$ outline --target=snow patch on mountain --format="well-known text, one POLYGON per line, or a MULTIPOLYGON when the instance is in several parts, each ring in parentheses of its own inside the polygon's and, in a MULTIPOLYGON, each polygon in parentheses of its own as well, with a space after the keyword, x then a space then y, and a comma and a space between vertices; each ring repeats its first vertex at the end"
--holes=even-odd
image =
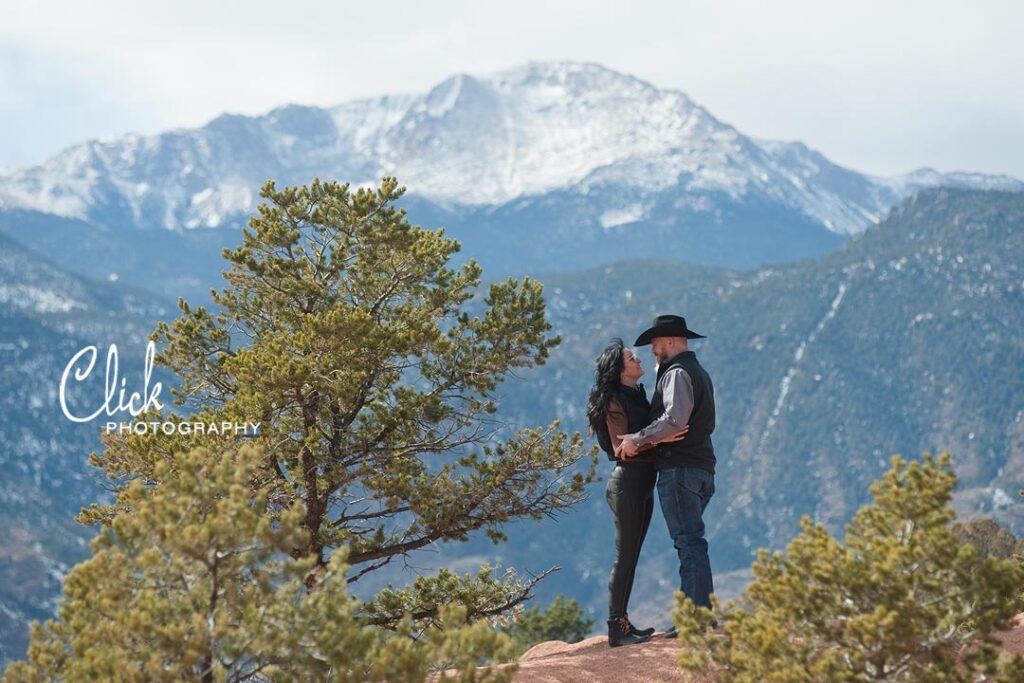
POLYGON ((598 221, 605 230, 616 227, 630 224, 638 222, 645 217, 645 210, 642 204, 635 204, 619 209, 614 209, 604 212, 598 221))
POLYGON ((8 306, 22 310, 28 310, 43 314, 68 312, 77 309, 84 310, 88 308, 86 304, 72 298, 66 297, 46 288, 23 284, 8 284, 0 283, 0 306, 8 306))

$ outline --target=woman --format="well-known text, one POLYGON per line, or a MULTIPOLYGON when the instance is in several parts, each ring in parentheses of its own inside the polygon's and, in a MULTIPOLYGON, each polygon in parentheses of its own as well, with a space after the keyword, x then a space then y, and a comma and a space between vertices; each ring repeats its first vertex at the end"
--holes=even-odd
MULTIPOLYGON (((644 373, 640 360, 632 350, 625 348, 621 339, 615 338, 602 352, 596 361, 596 381, 589 398, 587 412, 591 432, 596 435, 602 448, 616 464, 607 482, 606 495, 615 523, 615 558, 609 580, 609 597, 608 642, 611 647, 644 642, 654 633, 654 628, 638 629, 628 620, 627 608, 639 555, 653 512, 657 473, 652 455, 643 455, 644 448, 634 457, 626 459, 621 452, 621 439, 623 435, 636 432, 648 425, 650 405, 639 379, 644 373)), ((682 440, 685 428, 670 440, 682 440)))

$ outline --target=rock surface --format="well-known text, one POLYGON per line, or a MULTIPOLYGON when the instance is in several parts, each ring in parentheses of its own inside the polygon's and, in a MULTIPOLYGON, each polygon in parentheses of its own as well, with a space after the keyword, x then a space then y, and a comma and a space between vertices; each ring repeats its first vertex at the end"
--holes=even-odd
POLYGON ((567 683, 605 681, 613 681, 617 683, 640 682, 650 683, 684 681, 676 658, 677 641, 666 639, 659 633, 646 643, 609 649, 606 636, 595 636, 574 644, 555 641, 538 644, 524 654, 514 680, 518 683, 567 683))
MULTIPOLYGON (((683 681, 683 676, 676 659, 677 641, 666 639, 659 633, 646 643, 612 649, 607 646, 607 639, 603 636, 595 636, 574 644, 553 641, 537 644, 521 657, 518 671, 514 679, 516 683, 629 683, 633 682, 660 683, 683 681)), ((1014 629, 996 636, 1006 651, 1024 655, 1024 613, 1015 618, 1014 629)))

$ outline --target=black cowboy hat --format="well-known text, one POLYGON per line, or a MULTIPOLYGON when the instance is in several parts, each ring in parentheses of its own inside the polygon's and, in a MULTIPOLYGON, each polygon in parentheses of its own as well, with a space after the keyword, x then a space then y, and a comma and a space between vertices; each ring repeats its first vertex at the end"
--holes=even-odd
POLYGON ((681 316, 671 315, 660 315, 655 318, 653 326, 641 334, 634 343, 637 346, 649 345, 654 337, 684 337, 688 339, 706 338, 705 336, 688 329, 685 319, 681 316))

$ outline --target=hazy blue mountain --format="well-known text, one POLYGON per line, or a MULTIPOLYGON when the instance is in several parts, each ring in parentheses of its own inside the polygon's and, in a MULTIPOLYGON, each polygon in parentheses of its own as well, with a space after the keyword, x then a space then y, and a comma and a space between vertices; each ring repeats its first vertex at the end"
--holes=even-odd
POLYGON ((922 186, 945 185, 1015 190, 1024 186, 1014 178, 963 173, 945 174, 926 169, 893 178, 872 177, 837 165, 802 143, 756 140, 721 121, 682 92, 667 90, 592 63, 538 62, 482 76, 455 75, 425 93, 360 99, 328 108, 286 106, 257 117, 224 114, 201 128, 88 142, 68 149, 41 165, 0 174, 0 229, 73 271, 101 279, 113 273, 126 282, 170 296, 200 294, 217 280, 219 247, 238 241, 235 232, 257 204, 259 187, 270 177, 282 184, 307 183, 315 176, 363 184, 394 174, 410 189, 408 204, 422 221, 446 226, 491 273, 573 270, 625 258, 667 258, 742 268, 786 262, 831 251, 847 237, 880 220, 892 205, 922 186))
MULTIPOLYGON (((68 569, 87 555, 87 541, 94 533, 72 521, 80 508, 102 497, 106 485, 102 475, 88 466, 88 453, 98 450, 101 421, 77 424, 64 417, 59 403, 59 381, 66 365, 77 351, 89 345, 98 346, 98 363, 85 383, 69 383, 68 404, 75 414, 87 415, 103 404, 105 359, 109 343, 118 344, 120 377, 127 377, 132 391, 141 391, 145 338, 156 320, 172 315, 170 310, 145 293, 133 291, 121 284, 95 282, 70 274, 0 233, 0 485, 0 613, 0 655, 23 656, 29 620, 48 617, 55 610, 63 576, 68 569)), ((172 381, 166 372, 158 369, 153 380, 172 381)))

